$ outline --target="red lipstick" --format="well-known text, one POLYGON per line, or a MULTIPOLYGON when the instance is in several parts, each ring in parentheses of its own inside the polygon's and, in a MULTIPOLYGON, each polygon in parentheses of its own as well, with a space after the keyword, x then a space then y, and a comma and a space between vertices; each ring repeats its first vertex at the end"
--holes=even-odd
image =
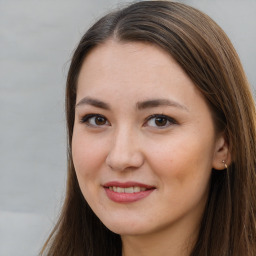
POLYGON ((129 203, 137 201, 142 199, 150 195, 155 189, 155 188, 156 187, 145 184, 136 182, 122 182, 112 181, 114 182, 109 182, 104 184, 103 186, 109 199, 115 202, 122 203, 129 203))

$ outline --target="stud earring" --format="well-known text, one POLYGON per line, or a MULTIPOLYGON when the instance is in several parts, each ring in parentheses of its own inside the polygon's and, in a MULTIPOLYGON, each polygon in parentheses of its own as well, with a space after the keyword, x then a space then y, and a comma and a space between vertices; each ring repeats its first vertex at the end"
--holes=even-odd
POLYGON ((225 160, 222 160, 222 162, 227 170, 228 167, 226 163, 225 160))

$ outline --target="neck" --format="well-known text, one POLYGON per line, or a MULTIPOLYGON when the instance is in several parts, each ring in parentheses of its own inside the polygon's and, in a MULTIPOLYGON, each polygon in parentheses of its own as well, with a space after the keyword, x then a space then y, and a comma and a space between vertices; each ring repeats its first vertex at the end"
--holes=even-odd
POLYGON ((193 230, 193 232, 188 232, 181 229, 175 229, 174 227, 173 232, 170 233, 170 230, 166 230, 147 235, 126 236, 122 236, 123 250, 122 256, 156 256, 154 255, 163 256, 167 255, 170 256, 189 256, 192 249, 194 245, 198 235, 198 230, 193 230))

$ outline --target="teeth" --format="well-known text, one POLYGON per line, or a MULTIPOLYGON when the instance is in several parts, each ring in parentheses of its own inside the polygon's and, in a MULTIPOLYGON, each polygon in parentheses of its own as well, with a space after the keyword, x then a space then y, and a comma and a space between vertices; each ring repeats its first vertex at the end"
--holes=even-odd
POLYGON ((124 193, 124 188, 118 187, 116 188, 118 189, 116 189, 118 193, 124 193))
POLYGON ((137 187, 139 186, 124 188, 118 187, 112 186, 114 187, 109 187, 110 190, 118 193, 137 193, 142 191, 146 191, 146 188, 144 187, 137 187))
POLYGON ((134 193, 134 188, 132 187, 127 187, 129 188, 125 188, 124 191, 126 193, 134 193))
POLYGON ((135 188, 134 186, 134 193, 139 192, 140 192, 140 187, 136 186, 135 188))

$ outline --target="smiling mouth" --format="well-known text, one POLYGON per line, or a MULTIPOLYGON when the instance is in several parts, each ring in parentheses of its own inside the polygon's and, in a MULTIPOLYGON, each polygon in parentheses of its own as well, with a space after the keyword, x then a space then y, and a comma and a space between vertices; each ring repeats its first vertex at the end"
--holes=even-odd
POLYGON ((112 186, 108 187, 109 190, 119 193, 138 193, 143 191, 150 190, 144 187, 135 186, 133 187, 125 187, 125 188, 123 187, 112 186))
POLYGON ((123 183, 117 182, 109 182, 103 186, 107 195, 109 199, 117 203, 131 203, 137 201, 138 201, 149 196, 149 195, 157 188, 152 186, 135 182, 127 182, 123 183))

